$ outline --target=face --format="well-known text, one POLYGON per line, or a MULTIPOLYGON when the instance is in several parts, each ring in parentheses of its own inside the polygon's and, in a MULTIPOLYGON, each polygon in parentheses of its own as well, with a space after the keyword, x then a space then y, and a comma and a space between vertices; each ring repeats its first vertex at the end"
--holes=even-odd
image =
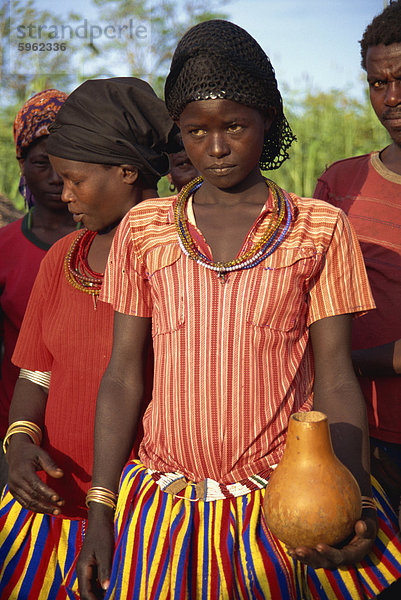
POLYGON ((270 128, 272 117, 265 117, 257 110, 229 100, 221 99, 190 102, 184 109, 178 122, 181 132, 183 143, 192 163, 208 183, 220 189, 232 189, 240 184, 249 183, 261 177, 259 166, 259 161, 263 148, 265 132, 270 128))
POLYGON ((52 210, 60 211, 65 210, 65 206, 61 201, 62 185, 62 181, 51 165, 46 149, 46 143, 47 135, 41 138, 28 149, 28 153, 24 159, 20 159, 20 164, 21 172, 25 177, 26 182, 35 199, 35 203, 46 207, 52 210))
POLYGON ((170 182, 180 191, 183 186, 199 175, 198 172, 192 164, 186 152, 182 151, 177 153, 170 154, 170 158, 171 168, 169 176, 170 182))
POLYGON ((102 165, 69 160, 50 155, 50 159, 54 168, 61 177, 63 182, 62 201, 68 204, 68 209, 76 223, 82 222, 84 226, 93 231, 102 230, 122 218, 134 203, 131 196, 128 192, 127 183, 133 183, 138 175, 136 171, 130 173, 124 172, 124 167, 116 166, 106 168, 102 165))
POLYGON ((377 115, 380 121, 389 133, 394 143, 401 146, 401 43, 396 43, 386 46, 382 44, 376 46, 372 46, 368 48, 366 60, 367 78, 369 83, 371 104, 377 115))

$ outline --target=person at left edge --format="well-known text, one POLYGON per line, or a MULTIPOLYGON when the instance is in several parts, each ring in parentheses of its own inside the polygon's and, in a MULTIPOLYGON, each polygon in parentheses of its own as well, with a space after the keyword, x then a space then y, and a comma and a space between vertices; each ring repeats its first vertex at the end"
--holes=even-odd
POLYGON ((109 305, 97 301, 107 257, 117 224, 130 208, 147 197, 154 197, 158 179, 169 171, 168 153, 176 149, 169 145, 175 130, 164 105, 147 83, 134 78, 86 81, 71 94, 57 119, 48 141, 48 150, 52 164, 64 181, 62 198, 76 221, 84 225, 85 229, 61 239, 50 251, 42 265, 32 293, 12 361, 21 368, 10 411, 10 426, 7 453, 10 469, 9 484, 0 506, 0 597, 4 600, 60 600, 75 595, 63 583, 81 545, 87 512, 84 499, 91 480, 93 429, 96 395, 101 377, 110 357, 112 342, 113 311, 109 305), (41 447, 31 442, 30 435, 37 443, 43 437, 41 447))
MULTIPOLYGON (((61 202, 62 181, 50 164, 46 149, 46 141, 49 127, 67 97, 67 93, 54 89, 48 89, 35 94, 25 102, 15 117, 13 129, 17 159, 21 170, 20 191, 29 210, 26 215, 0 229, 0 353, 2 349, 0 384, 0 441, 4 438, 8 424, 8 412, 19 371, 11 360, 31 290, 42 259, 53 243, 76 228, 65 204, 61 202)), ((0 448, 0 492, 7 481, 7 464, 3 453, 0 448)))

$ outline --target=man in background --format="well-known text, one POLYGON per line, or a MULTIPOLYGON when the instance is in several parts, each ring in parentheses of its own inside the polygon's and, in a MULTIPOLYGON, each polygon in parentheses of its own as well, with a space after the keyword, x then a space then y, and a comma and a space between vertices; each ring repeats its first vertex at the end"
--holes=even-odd
POLYGON ((382 150, 336 162, 328 168, 318 180, 314 195, 339 207, 347 214, 358 235, 377 309, 354 321, 352 343, 354 364, 366 400, 371 438, 372 472, 386 492, 395 511, 399 510, 401 490, 401 122, 401 1, 392 3, 368 25, 361 41, 361 64, 367 74, 371 104, 379 120, 389 133, 392 142, 382 150))

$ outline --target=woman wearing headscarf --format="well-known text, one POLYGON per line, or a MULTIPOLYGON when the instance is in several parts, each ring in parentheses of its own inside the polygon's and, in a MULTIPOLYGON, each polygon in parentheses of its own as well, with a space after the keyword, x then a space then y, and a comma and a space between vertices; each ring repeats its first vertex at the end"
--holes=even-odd
POLYGON ((101 377, 110 357, 112 342, 113 310, 98 299, 109 249, 118 223, 129 209, 147 197, 155 197, 158 179, 169 171, 168 153, 178 148, 173 141, 173 126, 164 104, 147 83, 134 78, 86 81, 72 93, 58 116, 48 141, 48 150, 52 164, 62 178, 64 185, 62 197, 75 221, 84 225, 83 229, 60 240, 50 251, 43 262, 31 296, 13 358, 14 363, 21 369, 10 411, 10 425, 4 442, 10 467, 9 485, 0 507, 0 598, 5 599, 60 600, 69 596, 63 581, 81 545, 87 512, 85 498, 91 479, 93 428, 96 395, 101 377))
MULTIPOLYGON (((16 380, 19 372, 18 368, 12 364, 11 359, 30 293, 42 259, 53 243, 76 228, 65 204, 61 202, 62 181, 50 164, 46 149, 46 143, 50 126, 67 97, 66 93, 53 89, 49 89, 33 95, 19 111, 14 122, 14 137, 17 157, 21 171, 20 189, 29 212, 22 218, 0 229, 0 347, 2 337, 3 347, 0 382, 0 440, 4 438, 8 423, 8 413, 16 380)), ((4 487, 7 477, 7 465, 1 449, 0 451, 0 489, 4 487)))

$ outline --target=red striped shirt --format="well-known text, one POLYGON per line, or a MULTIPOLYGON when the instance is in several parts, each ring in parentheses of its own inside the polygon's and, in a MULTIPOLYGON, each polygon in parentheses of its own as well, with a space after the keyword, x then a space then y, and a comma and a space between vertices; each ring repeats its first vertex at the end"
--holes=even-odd
MULTIPOLYGON (((144 416, 144 437, 139 457, 147 467, 161 471, 179 471, 192 481, 212 478, 222 483, 230 483, 264 471, 279 461, 282 455, 289 415, 294 411, 309 410, 312 404, 313 365, 308 326, 319 319, 340 314, 362 312, 374 307, 359 246, 345 215, 339 210, 321 201, 291 196, 295 205, 296 217, 290 232, 274 253, 254 268, 231 273, 222 285, 215 273, 199 265, 181 252, 173 219, 173 198, 150 200, 141 203, 130 211, 121 223, 112 246, 101 297, 119 312, 144 317, 151 317, 155 360, 153 399, 144 416)), ((243 251, 260 237, 264 220, 270 215, 272 207, 270 197, 244 243, 243 251)), ((195 225, 190 225, 193 235, 201 236, 195 225)))

